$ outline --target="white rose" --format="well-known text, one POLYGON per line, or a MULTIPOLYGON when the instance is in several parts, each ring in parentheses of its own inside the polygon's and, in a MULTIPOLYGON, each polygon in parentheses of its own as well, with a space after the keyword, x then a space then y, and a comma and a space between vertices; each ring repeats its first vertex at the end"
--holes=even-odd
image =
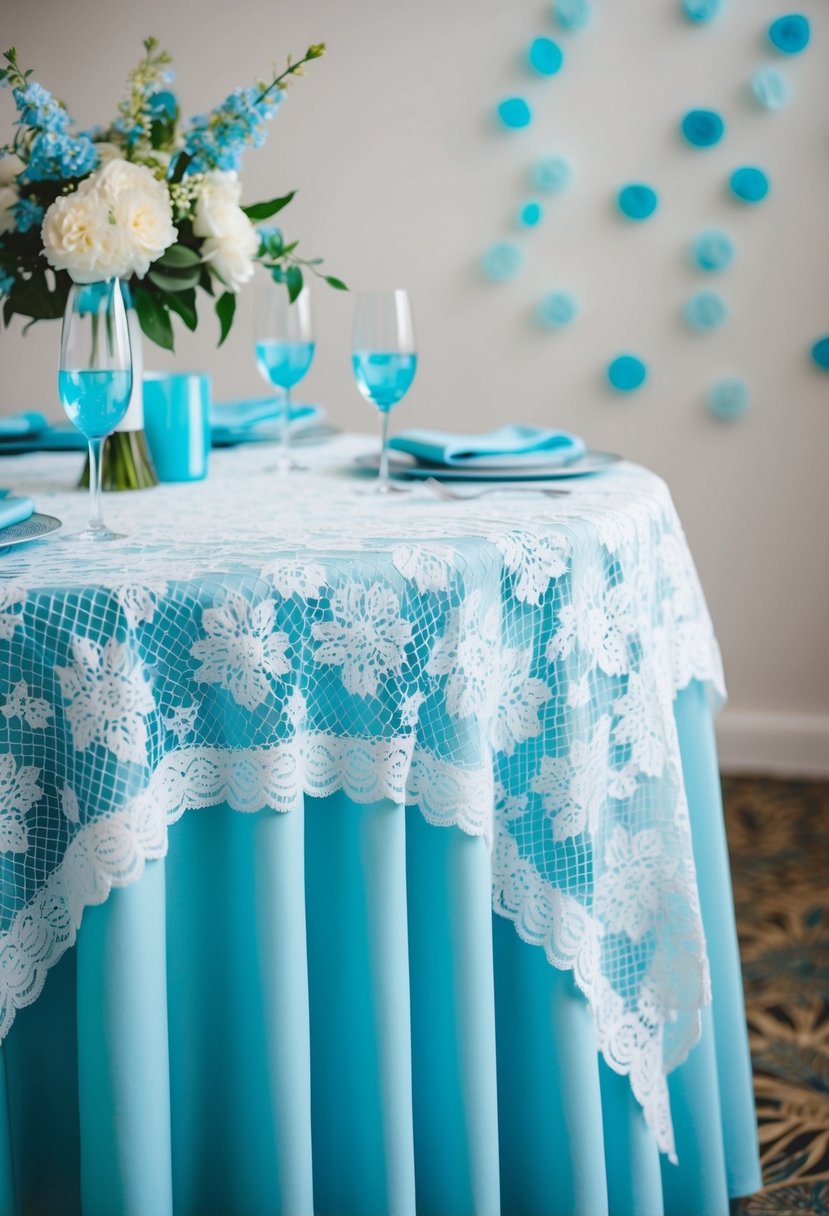
POLYGON ((0 234, 14 230, 16 226, 16 222, 13 208, 19 200, 18 192, 12 185, 1 185, 0 190, 0 234))
POLYGON ((134 164, 117 156, 106 160, 102 167, 79 185, 77 193, 84 195, 96 193, 109 208, 115 226, 120 231, 127 254, 121 278, 134 274, 143 278, 150 266, 177 238, 177 231, 173 224, 172 206, 166 184, 158 180, 149 168, 143 165, 134 164))
POLYGON ((66 269, 75 282, 87 283, 105 280, 114 277, 126 277, 131 271, 131 253, 129 241, 121 228, 111 220, 111 208, 96 189, 89 189, 58 197, 46 212, 41 232, 46 257, 53 269, 66 269))
POLYGON ((235 293, 252 278, 255 268, 254 260, 259 247, 259 236, 254 226, 239 207, 224 206, 221 210, 215 208, 214 217, 217 223, 217 232, 203 240, 202 256, 211 272, 217 276, 228 290, 235 293))
POLYGON ((24 163, 15 153, 8 153, 0 157, 0 186, 9 186, 23 170, 25 167, 24 163))
POLYGON ((176 241, 177 231, 172 222, 172 211, 169 198, 165 188, 163 199, 143 188, 125 188, 120 191, 112 206, 115 222, 127 237, 131 253, 131 272, 143 279, 153 261, 159 258, 166 248, 176 241))
POLYGON ((193 233, 199 237, 220 236, 227 226, 228 211, 238 211, 241 197, 241 183, 236 172, 212 171, 205 174, 194 208, 193 233))

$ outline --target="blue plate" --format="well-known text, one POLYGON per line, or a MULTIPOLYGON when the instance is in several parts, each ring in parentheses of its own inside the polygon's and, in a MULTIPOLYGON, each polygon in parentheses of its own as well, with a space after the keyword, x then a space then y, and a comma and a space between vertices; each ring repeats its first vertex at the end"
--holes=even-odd
POLYGON ((35 513, 26 520, 0 530, 0 552, 12 546, 38 539, 61 528, 62 522, 55 517, 38 513, 35 513))
MULTIPOLYGON (((518 467, 501 466, 497 468, 469 468, 431 464, 418 461, 411 454, 389 449, 389 472, 394 476, 417 479, 489 481, 547 481, 573 478, 604 472, 622 458, 610 453, 589 450, 581 457, 559 467, 538 465, 518 467)), ((379 451, 357 457, 356 464, 362 470, 376 471, 379 466, 379 451)))

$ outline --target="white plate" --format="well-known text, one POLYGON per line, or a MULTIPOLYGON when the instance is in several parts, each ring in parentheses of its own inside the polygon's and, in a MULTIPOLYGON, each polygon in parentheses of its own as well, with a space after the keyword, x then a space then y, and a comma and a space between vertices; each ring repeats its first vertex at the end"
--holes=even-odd
POLYGON ((35 513, 26 520, 0 530, 0 551, 12 546, 37 539, 57 530, 62 526, 62 522, 53 516, 35 513))
MULTIPOLYGON (((621 459, 618 455, 596 451, 589 451, 583 456, 565 465, 557 467, 522 467, 478 468, 432 465, 419 462, 407 453, 389 449, 389 468, 392 475, 418 479, 492 481, 556 480, 578 477, 605 471, 621 459)), ((379 466, 379 453, 370 453, 356 458, 357 465, 362 469, 376 471, 379 466)))

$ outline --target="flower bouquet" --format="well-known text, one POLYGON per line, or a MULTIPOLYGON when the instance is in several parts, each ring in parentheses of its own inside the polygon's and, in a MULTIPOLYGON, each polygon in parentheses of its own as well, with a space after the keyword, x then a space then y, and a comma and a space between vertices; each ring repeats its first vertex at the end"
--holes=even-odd
POLYGON ((248 87, 237 89, 210 113, 182 122, 172 83, 171 56, 152 37, 144 41, 144 55, 129 77, 116 119, 106 128, 75 132, 64 105, 20 68, 14 48, 5 53, 0 82, 11 88, 17 112, 16 130, 11 144, 0 147, 0 297, 5 325, 16 313, 34 321, 62 317, 71 284, 121 279, 133 318, 134 395, 125 419, 109 441, 105 461, 106 488, 134 488, 155 481, 144 445, 141 391, 140 331, 160 347, 174 349, 173 314, 191 331, 197 328, 199 291, 213 298, 221 345, 233 324, 237 293, 252 278, 257 261, 286 286, 292 301, 302 289, 304 272, 312 271, 338 290, 346 289, 341 280, 320 271, 320 259, 304 259, 276 227, 258 227, 289 204, 294 193, 242 207, 239 172, 243 150, 265 143, 268 123, 284 99, 286 86, 325 51, 324 44, 312 45, 299 61, 248 87))

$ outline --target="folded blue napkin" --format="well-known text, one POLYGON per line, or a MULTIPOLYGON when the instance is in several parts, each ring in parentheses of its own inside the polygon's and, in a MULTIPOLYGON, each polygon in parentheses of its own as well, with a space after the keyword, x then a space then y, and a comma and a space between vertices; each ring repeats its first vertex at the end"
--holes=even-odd
POLYGON ((4 435, 0 432, 0 457, 40 451, 86 451, 88 445, 85 436, 69 424, 54 426, 44 423, 44 428, 34 432, 4 435))
POLYGON ((34 511, 34 504, 31 498, 22 496, 18 497, 12 496, 8 489, 0 489, 0 530, 29 519, 34 511))
POLYGON ((405 431, 392 438, 389 447, 407 453, 424 463, 445 466, 479 468, 561 466, 585 454, 586 448, 583 440, 567 432, 522 424, 508 424, 488 433, 477 435, 466 435, 419 429, 405 431))
MULTIPOLYGON (((212 442, 219 445, 242 441, 248 434, 254 439, 258 428, 281 422, 284 406, 282 398, 271 397, 246 399, 233 402, 215 403, 210 408, 210 422, 212 442)), ((290 432, 296 432, 325 419, 325 412, 320 406, 304 403, 292 403, 290 409, 290 432)))
POLYGON ((19 412, 12 415, 0 417, 0 442, 7 438, 18 439, 39 434, 47 428, 47 420, 42 414, 35 412, 19 412))

